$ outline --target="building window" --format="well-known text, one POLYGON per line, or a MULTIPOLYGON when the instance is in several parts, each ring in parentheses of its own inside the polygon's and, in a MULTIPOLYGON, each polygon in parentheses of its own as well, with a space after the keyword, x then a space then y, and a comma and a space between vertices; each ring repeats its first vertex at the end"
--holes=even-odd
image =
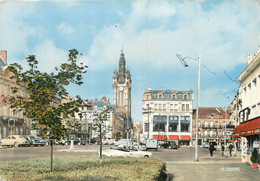
POLYGON ((182 116, 180 117, 181 125, 181 130, 179 131, 184 132, 189 132, 190 131, 189 127, 190 129, 190 116, 182 116))
POLYGON ((13 117, 13 110, 14 109, 10 108, 10 117, 13 117))
POLYGON ((20 135, 23 135, 24 133, 24 131, 22 127, 20 129, 20 135))
POLYGON ((213 121, 210 121, 210 127, 213 128, 213 123, 214 125, 213 121))
POLYGON ((120 106, 124 105, 124 92, 123 91, 119 91, 118 96, 118 105, 120 106))
POLYGON ((208 127, 208 121, 204 121, 204 127, 208 127))
POLYGON ((189 110, 189 104, 186 104, 186 110, 189 110))
POLYGON ((7 107, 8 106, 4 105, 4 109, 3 116, 7 116, 7 107))
POLYGON ((4 85, 4 93, 7 94, 7 85, 4 85))
POLYGON ((215 122, 215 127, 218 128, 218 122, 215 122))
POLYGON ((185 109, 185 104, 182 104, 182 111, 186 110, 185 109))
POLYGON ((7 136, 7 127, 5 125, 3 132, 3 138, 6 138, 7 136))
POLYGON ((213 131, 211 129, 210 133, 210 137, 213 137, 213 131))
POLYGON ((166 104, 163 104, 163 109, 166 109, 166 104))
POLYGON ((163 115, 154 115, 153 118, 153 131, 159 131, 157 132, 161 131, 165 131, 165 127, 167 124, 167 116, 163 115))
POLYGON ((162 95, 159 95, 159 99, 162 99, 162 95))
POLYGON ((204 135, 206 138, 207 134, 207 130, 204 131, 204 135))
POLYGON ((184 95, 184 99, 187 100, 187 95, 184 95))
POLYGON ((149 123, 145 123, 145 130, 143 131, 148 132, 149 132, 149 123))
POLYGON ((154 104, 154 108, 157 109, 157 104, 154 104))
POLYGON ((179 124, 178 126, 179 121, 179 117, 177 116, 169 116, 169 129, 168 127, 169 132, 178 132, 178 128, 179 124))
POLYGON ((159 104, 159 109, 162 109, 162 104, 159 104))
POLYGON ((149 95, 148 96, 147 94, 146 99, 149 99, 149 95))

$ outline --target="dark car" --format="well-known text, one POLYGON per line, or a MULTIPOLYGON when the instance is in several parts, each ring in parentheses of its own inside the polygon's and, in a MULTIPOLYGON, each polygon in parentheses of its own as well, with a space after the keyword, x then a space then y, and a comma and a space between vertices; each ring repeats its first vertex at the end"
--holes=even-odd
POLYGON ((178 149, 179 148, 175 141, 166 141, 160 145, 162 146, 160 147, 165 148, 174 149, 178 149))
POLYGON ((24 137, 27 139, 30 144, 30 146, 43 146, 47 144, 46 141, 47 140, 42 139, 42 138, 31 135, 25 135, 24 137))

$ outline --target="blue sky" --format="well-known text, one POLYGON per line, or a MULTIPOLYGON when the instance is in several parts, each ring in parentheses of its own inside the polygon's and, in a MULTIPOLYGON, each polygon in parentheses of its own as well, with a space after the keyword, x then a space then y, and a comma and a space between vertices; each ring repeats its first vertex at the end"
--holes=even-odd
POLYGON ((40 70, 49 72, 67 59, 68 50, 75 48, 84 55, 79 59, 89 66, 88 72, 84 76, 84 85, 79 87, 73 86, 68 88, 72 96, 80 95, 83 99, 99 99, 107 95, 113 104, 113 94, 112 79, 114 70, 118 68, 118 64, 122 47, 125 54, 126 64, 132 75, 132 116, 135 121, 141 121, 143 92, 149 88, 157 89, 186 90, 194 90, 194 109, 197 101, 197 61, 185 58, 190 67, 185 68, 176 57, 176 53, 198 59, 198 54, 201 54, 201 75, 200 106, 207 107, 226 107, 231 102, 239 86, 235 81, 246 67, 248 54, 254 55, 258 48, 260 31, 260 0, 236 0, 222 1, 218 0, 176 1, 148 1, 144 0, 134 1, 82 1, 68 1, 64 0, 56 1, 23 0, 11 2, 1 0, 0 7, 0 50, 8 50, 8 64, 17 62, 25 66, 25 58, 31 54, 35 54, 39 61, 40 70))

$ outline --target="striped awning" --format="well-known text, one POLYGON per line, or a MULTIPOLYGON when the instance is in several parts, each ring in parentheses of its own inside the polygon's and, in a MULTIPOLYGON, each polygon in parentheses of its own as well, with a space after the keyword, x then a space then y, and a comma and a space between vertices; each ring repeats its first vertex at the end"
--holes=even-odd
POLYGON ((153 135, 153 139, 162 140, 167 140, 167 135, 153 135))
POLYGON ((179 140, 179 136, 177 135, 169 135, 169 140, 179 140))
POLYGON ((188 135, 181 135, 180 138, 180 140, 190 140, 190 136, 188 135))

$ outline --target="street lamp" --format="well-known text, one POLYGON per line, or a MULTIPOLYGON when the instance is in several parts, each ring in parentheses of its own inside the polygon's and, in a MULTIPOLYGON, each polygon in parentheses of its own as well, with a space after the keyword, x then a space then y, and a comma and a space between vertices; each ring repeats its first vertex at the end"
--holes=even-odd
POLYGON ((198 158, 198 124, 199 108, 199 100, 200 84, 200 56, 199 54, 198 59, 195 59, 190 57, 186 57, 182 58, 181 55, 178 54, 176 55, 177 57, 185 67, 188 67, 188 65, 185 61, 184 59, 187 58, 192 59, 198 61, 198 83, 197 98, 197 102, 196 119, 196 129, 195 146, 195 161, 199 161, 198 158))

